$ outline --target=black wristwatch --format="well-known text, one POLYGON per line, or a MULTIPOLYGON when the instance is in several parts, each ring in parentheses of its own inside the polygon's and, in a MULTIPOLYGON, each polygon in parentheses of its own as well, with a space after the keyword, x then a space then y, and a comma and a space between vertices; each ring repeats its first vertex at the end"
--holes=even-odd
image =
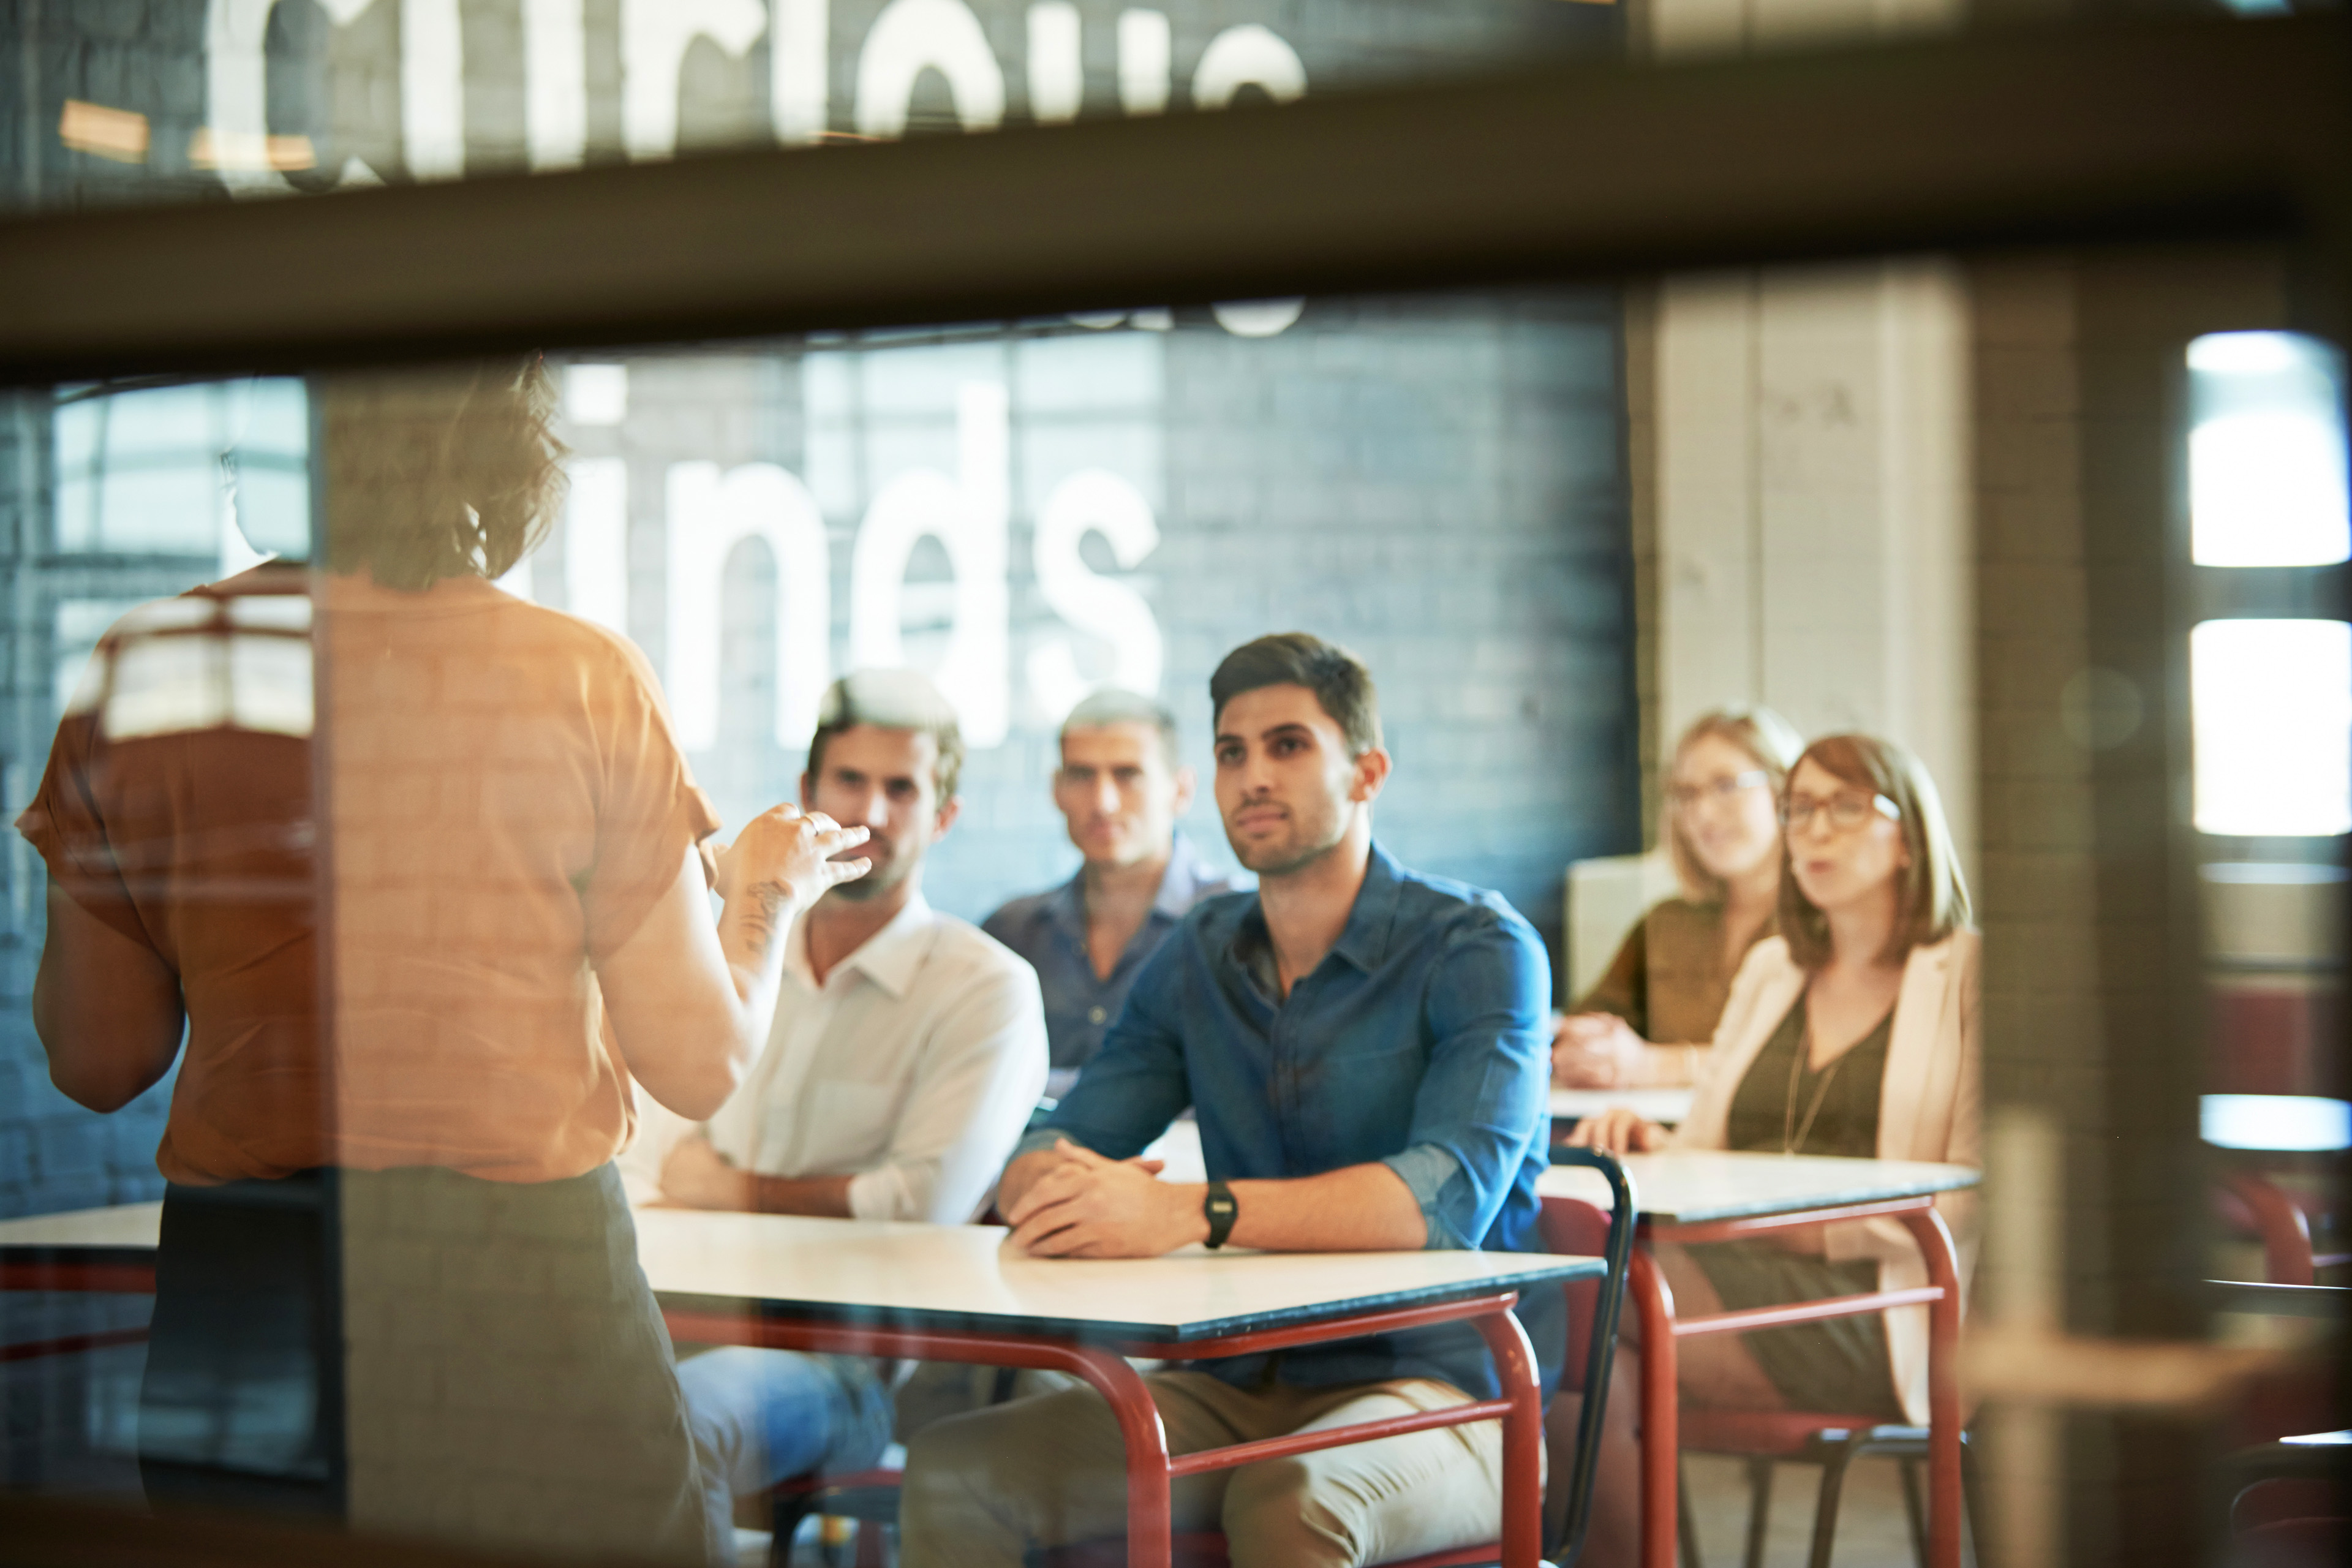
POLYGON ((1228 1184, 1222 1181, 1212 1181, 1207 1184, 1203 1205, 1203 1213, 1210 1227, 1205 1245, 1209 1250, 1217 1250, 1226 1244, 1239 1214, 1237 1203, 1228 1184))

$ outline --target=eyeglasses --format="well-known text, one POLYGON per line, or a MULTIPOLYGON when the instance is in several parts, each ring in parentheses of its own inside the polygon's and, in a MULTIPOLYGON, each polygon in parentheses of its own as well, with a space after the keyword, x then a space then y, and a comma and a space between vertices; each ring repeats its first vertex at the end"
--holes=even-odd
POLYGON ((1677 807, 1688 809, 1705 801, 1726 802, 1744 791, 1762 785, 1768 782, 1768 774, 1764 769, 1753 769, 1735 774, 1712 780, 1703 784, 1672 784, 1665 792, 1669 800, 1677 807))
POLYGON ((1790 795, 1782 806, 1781 818, 1785 830, 1792 835, 1803 831, 1818 814, 1824 815, 1832 830, 1841 833, 1853 832, 1868 821, 1874 812, 1891 821, 1901 821, 1901 811, 1895 802, 1882 794, 1864 795, 1858 792, 1843 792, 1825 799, 1806 795, 1790 795))

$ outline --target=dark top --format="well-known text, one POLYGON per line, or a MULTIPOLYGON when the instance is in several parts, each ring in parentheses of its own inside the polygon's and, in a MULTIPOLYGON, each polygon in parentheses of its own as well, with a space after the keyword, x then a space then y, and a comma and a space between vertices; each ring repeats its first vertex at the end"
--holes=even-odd
POLYGON ((1230 890, 1230 881, 1209 871, 1184 835, 1177 833, 1152 911, 1126 946, 1108 977, 1097 976, 1087 949, 1083 870, 1061 887, 1008 901, 985 920, 982 930, 1028 961, 1037 973, 1043 997, 1052 1067, 1059 1078, 1094 1058, 1144 964, 1198 901, 1230 890))
MULTIPOLYGON (((1577 1005, 1576 1011, 1611 1014, 1623 1019, 1637 1036, 1657 1045, 1709 1044, 1727 998, 1738 960, 1727 966, 1723 953, 1724 906, 1676 897, 1657 903, 1633 927, 1602 976, 1577 1005)), ((1777 918, 1769 918, 1751 935, 1740 956, 1764 938, 1778 934, 1777 918)))
MULTIPOLYGON (((1818 1074, 1806 1062, 1806 1005, 1801 995, 1742 1079, 1728 1112, 1727 1145, 1738 1150, 1853 1157, 1875 1156, 1883 1078, 1893 1018, 1892 1009, 1864 1037, 1818 1074)), ((1790 1408, 1854 1414, 1883 1421, 1902 1420, 1904 1405, 1893 1384, 1883 1314, 1864 1314, 1752 1332, 1743 1342, 1790 1408)), ((1761 1238, 1694 1247, 1690 1258, 1706 1274, 1725 1308, 1737 1310, 1869 1291, 1878 1287, 1877 1263, 1867 1259, 1836 1262, 1822 1257, 1789 1254, 1761 1238)))
POLYGON ((1801 994, 1741 1079, 1727 1113, 1727 1145, 1731 1150, 1869 1158, 1875 1157, 1882 1088, 1894 1011, 1890 1010, 1862 1040, 1816 1074, 1806 1058, 1807 1006, 1801 994))
MULTIPOLYGON (((1391 1166, 1421 1204, 1430 1247, 1541 1252, 1536 1181, 1547 1167, 1549 968, 1539 938, 1498 894, 1407 871, 1376 844, 1348 923, 1324 961, 1281 998, 1255 973, 1270 942, 1255 891, 1216 896, 1195 908, 1144 968, 1100 1052, 1044 1128, 1023 1142, 1024 1153, 1066 1136, 1115 1160, 1136 1155, 1189 1106, 1197 1111, 1206 1171, 1213 1179, 1293 1179, 1378 1161, 1391 1166)), ((1468 1326, 1455 1324, 1282 1352, 1280 1381, 1305 1387, 1428 1376, 1489 1398, 1497 1385, 1482 1341, 1468 1326)), ((1525 1293, 1520 1309, 1549 1388, 1555 1378, 1565 1339, 1562 1293, 1540 1286, 1525 1293)), ((1202 1369, 1244 1387, 1275 1373, 1260 1354, 1201 1363, 1202 1369)))

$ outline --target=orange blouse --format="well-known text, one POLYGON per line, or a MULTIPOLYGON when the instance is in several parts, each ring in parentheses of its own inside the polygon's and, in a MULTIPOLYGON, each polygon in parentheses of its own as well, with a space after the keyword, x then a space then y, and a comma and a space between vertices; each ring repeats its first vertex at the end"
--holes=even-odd
POLYGON ((446 579, 420 594, 274 565, 135 611, 109 633, 59 728, 40 791, 18 823, 63 890, 115 930, 150 948, 180 977, 190 1028, 157 1165, 174 1182, 205 1184, 338 1163, 373 1170, 426 1164, 511 1183, 560 1179, 589 1172, 618 1152, 634 1131, 629 1077, 604 1024, 593 966, 632 936, 717 818, 679 753, 651 669, 627 642, 587 623, 522 602, 478 578, 446 579), (311 731, 318 666, 330 698, 311 731))

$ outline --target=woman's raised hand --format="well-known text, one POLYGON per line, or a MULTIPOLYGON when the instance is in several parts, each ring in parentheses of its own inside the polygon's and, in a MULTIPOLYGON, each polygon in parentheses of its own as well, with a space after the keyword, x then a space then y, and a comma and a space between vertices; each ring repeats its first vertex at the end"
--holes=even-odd
POLYGON ((719 858, 716 890, 730 902, 748 893, 770 898, 795 910, 807 908, 833 886, 864 876, 872 867, 868 858, 838 858, 844 852, 867 841, 869 830, 863 826, 845 828, 823 813, 805 813, 785 803, 752 817, 719 858))
POLYGON ((1669 1135, 1665 1128, 1644 1119, 1629 1108, 1617 1107, 1580 1120, 1565 1141, 1570 1145, 1600 1149, 1620 1156, 1629 1152, 1647 1152, 1665 1147, 1669 1135))

